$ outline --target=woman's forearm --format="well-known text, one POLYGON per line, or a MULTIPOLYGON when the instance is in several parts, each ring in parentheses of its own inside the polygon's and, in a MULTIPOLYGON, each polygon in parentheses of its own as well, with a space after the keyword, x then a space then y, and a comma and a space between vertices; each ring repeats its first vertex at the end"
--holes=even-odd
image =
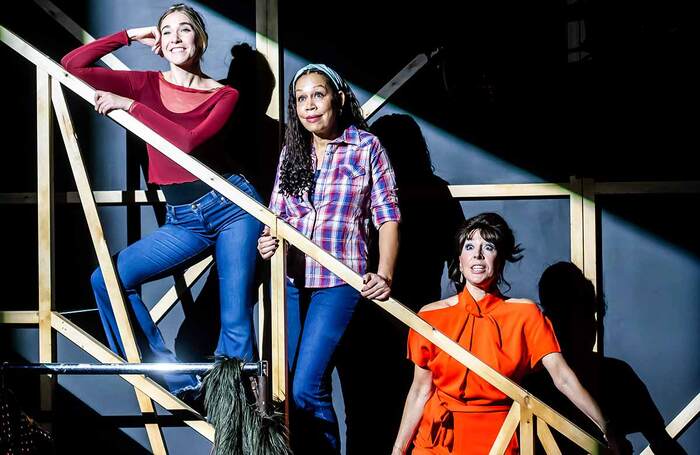
POLYGON ((600 428, 603 433, 607 432, 607 423, 599 406, 586 389, 581 385, 576 376, 572 372, 572 377, 567 380, 559 390, 579 409, 585 414, 600 428))
POLYGON ((607 423, 600 408, 596 402, 586 389, 582 386, 576 375, 566 362, 563 356, 559 353, 554 353, 546 355, 542 360, 543 364, 548 371, 557 389, 563 394, 580 410, 585 414, 600 428, 604 434, 607 430, 607 423))
POLYGON ((394 221, 389 221, 382 224, 379 229, 379 263, 377 273, 384 278, 391 282, 393 278, 394 270, 398 253, 399 243, 399 231, 398 222, 394 221))
POLYGON ((420 396, 409 392, 407 397, 402 416, 401 422, 393 448, 393 453, 404 454, 411 442, 416 429, 422 416, 423 410, 429 396, 420 396))
POLYGON ((432 373, 419 367, 415 367, 414 379, 407 396, 398 433, 392 449, 392 455, 404 454, 411 442, 422 416, 425 405, 433 392, 432 373))

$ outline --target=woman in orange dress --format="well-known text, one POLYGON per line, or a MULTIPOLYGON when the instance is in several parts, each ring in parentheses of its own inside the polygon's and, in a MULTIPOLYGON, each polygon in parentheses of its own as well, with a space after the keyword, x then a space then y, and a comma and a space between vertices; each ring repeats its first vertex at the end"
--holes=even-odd
MULTIPOLYGON (((560 391, 597 424, 605 435, 606 422, 598 406, 578 380, 563 358, 551 324, 531 300, 504 297, 499 291, 499 284, 504 283, 503 270, 506 262, 516 262, 522 257, 511 230, 503 218, 495 213, 483 213, 466 221, 457 234, 459 260, 450 271, 451 278, 464 290, 459 294, 423 307, 419 313, 422 318, 505 376, 517 383, 529 372, 543 365, 560 391)), ((412 454, 452 454, 467 455, 488 454, 511 406, 511 399, 411 329, 408 340, 408 356, 415 364, 414 379, 408 394, 399 431, 391 455, 404 454, 412 446, 412 454)), ((519 454, 517 439, 514 434, 505 454, 519 454)))

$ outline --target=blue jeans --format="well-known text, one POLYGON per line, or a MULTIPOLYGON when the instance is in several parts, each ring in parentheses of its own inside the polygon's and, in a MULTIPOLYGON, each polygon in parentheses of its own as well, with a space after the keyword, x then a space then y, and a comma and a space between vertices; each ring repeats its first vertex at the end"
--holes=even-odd
MULTIPOLYGON (((250 361, 256 358, 252 308, 255 301, 254 276, 257 251, 256 245, 262 226, 260 222, 216 191, 212 190, 189 205, 167 206, 166 224, 118 253, 115 259, 118 274, 131 307, 131 320, 138 322, 134 329, 143 331, 154 361, 161 362, 177 362, 177 358, 167 347, 137 289, 141 284, 161 278, 182 270, 213 251, 219 274, 221 329, 215 355, 235 357, 250 361)), ((110 348, 116 353, 124 356, 124 350, 101 270, 97 268, 91 277, 92 287, 110 348)), ((163 377, 170 392, 198 383, 196 378, 189 374, 168 374, 163 377)), ((227 180, 260 202, 260 196, 244 177, 234 174, 227 180)))
POLYGON ((337 347, 351 319, 360 298, 360 293, 347 284, 330 288, 299 289, 288 280, 287 289, 287 302, 288 356, 292 379, 291 393, 295 409, 291 424, 299 430, 295 434, 304 435, 293 439, 295 453, 332 454, 340 454, 340 448, 338 424, 332 403, 332 389, 331 376, 334 365, 333 358, 337 347))

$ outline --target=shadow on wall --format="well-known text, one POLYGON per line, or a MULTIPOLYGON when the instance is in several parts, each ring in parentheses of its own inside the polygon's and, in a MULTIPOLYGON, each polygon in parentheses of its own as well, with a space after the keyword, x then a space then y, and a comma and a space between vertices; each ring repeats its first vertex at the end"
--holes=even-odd
MULTIPOLYGON (((415 312, 425 304, 441 299, 441 277, 446 264, 452 259, 454 233, 464 218, 459 202, 452 198, 445 181, 434 175, 429 150, 419 127, 412 117, 400 113, 379 118, 371 125, 371 130, 380 140, 386 150, 396 174, 402 220, 400 226, 401 240, 392 287, 392 295, 415 312)), ((347 455, 373 453, 390 453, 398 428, 405 398, 412 379, 413 366, 406 358, 406 343, 408 328, 371 302, 365 302, 358 306, 341 348, 338 369, 341 380, 346 413, 347 435, 347 455)), ((375 231, 371 237, 369 270, 376 270, 378 258, 377 236, 375 231)))
MULTIPOLYGON (((641 431, 655 453, 673 455, 687 453, 665 431, 664 421, 645 385, 630 366, 622 360, 603 356, 593 351, 596 337, 596 312, 601 319, 605 313, 605 302, 597 297, 593 285, 573 263, 560 262, 546 268, 539 282, 540 301, 545 315, 551 320, 565 358, 584 386, 596 399, 618 438, 618 443, 622 454, 632 454, 634 448, 624 436, 641 431)), ((591 434, 601 434, 590 420, 573 406, 554 386, 545 372, 539 372, 529 377, 524 387, 591 434)), ((586 452, 557 433, 555 437, 562 453, 573 454, 586 452)))

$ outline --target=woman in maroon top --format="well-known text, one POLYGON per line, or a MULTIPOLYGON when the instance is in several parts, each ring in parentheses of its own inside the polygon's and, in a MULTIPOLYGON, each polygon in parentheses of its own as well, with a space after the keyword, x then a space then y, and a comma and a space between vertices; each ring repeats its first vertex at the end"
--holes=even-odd
MULTIPOLYGON (((96 88, 95 109, 102 115, 116 109, 125 110, 185 152, 191 154, 252 197, 261 200, 254 188, 237 170, 236 165, 223 146, 224 128, 236 104, 238 93, 235 89, 220 84, 202 72, 200 64, 208 39, 202 17, 189 6, 178 4, 167 9, 155 26, 125 30, 84 45, 63 57, 62 63, 66 70, 96 88), (170 71, 116 71, 94 66, 99 58, 133 42, 146 45, 169 62, 170 71)), ((249 361, 256 358, 252 319, 256 241, 262 225, 253 217, 149 145, 149 182, 160 184, 167 202, 166 224, 116 255, 115 259, 119 275, 131 305, 132 315, 145 335, 155 361, 176 362, 176 357, 167 347, 138 292, 141 284, 183 269, 213 250, 219 272, 221 304, 221 330, 215 356, 234 357, 249 361)), ((112 350, 123 355, 124 351, 101 271, 97 268, 92 277, 92 284, 108 342, 112 350)), ((171 391, 189 399, 201 389, 201 382, 191 374, 165 375, 165 383, 171 391)))

